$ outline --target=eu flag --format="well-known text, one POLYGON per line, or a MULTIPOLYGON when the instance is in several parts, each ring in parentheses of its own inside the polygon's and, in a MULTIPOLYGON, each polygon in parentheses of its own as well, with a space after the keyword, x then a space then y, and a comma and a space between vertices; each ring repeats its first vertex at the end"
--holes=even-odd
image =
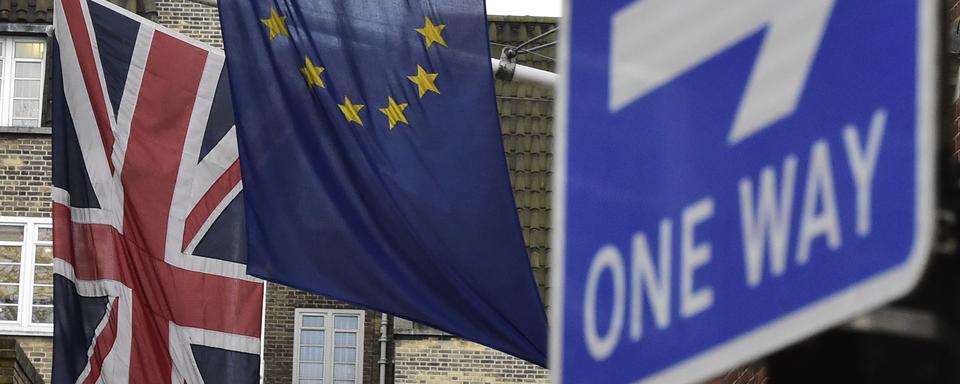
POLYGON ((545 365, 546 318, 525 251, 506 170, 493 87, 484 4, 482 0, 297 1, 293 0, 220 0, 220 13, 237 124, 245 198, 249 273, 262 278, 389 313, 445 330, 538 364, 545 365))

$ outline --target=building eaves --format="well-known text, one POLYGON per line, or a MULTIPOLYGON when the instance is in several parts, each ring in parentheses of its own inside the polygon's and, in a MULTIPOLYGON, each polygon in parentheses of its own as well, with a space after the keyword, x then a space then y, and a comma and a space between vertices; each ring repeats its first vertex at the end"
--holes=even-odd
MULTIPOLYGON (((13 23, 32 23, 51 24, 53 17, 53 0, 0 0, 0 22, 13 23)), ((155 0, 108 0, 119 6, 152 20, 157 20, 157 6, 155 0)))

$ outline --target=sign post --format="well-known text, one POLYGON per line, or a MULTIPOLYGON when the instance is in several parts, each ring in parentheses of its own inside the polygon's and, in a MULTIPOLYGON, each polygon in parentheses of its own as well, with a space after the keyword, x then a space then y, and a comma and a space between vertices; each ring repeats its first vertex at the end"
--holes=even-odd
POLYGON ((690 382, 704 379, 768 353, 904 295, 915 285, 925 264, 933 233, 937 29, 936 1, 735 0, 719 4, 705 0, 621 0, 606 2, 566 1, 557 119, 554 209, 553 331, 550 363, 557 382, 690 382))

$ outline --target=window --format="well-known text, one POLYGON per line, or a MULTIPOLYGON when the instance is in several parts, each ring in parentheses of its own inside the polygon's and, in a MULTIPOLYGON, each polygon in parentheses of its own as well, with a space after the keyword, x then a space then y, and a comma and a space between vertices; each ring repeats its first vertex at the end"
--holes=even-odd
POLYGON ((24 37, 0 37, 0 126, 35 127, 40 126, 44 73, 45 42, 42 38, 24 37))
POLYGON ((49 218, 32 218, 0 217, 0 331, 7 333, 25 333, 48 334, 52 331, 53 309, 53 265, 52 230, 49 218))
POLYGON ((294 339, 293 384, 351 384, 360 383, 362 378, 362 357, 364 312, 356 310, 301 309, 296 309, 295 314, 296 322, 294 339))

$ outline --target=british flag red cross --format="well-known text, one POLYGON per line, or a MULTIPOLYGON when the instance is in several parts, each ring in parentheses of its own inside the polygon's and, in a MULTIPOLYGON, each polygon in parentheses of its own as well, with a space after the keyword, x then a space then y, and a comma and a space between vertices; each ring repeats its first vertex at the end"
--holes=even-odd
POLYGON ((55 328, 54 383, 254 382, 258 380, 263 294, 262 282, 246 274, 242 196, 236 134, 222 52, 182 36, 100 0, 57 0, 55 16, 54 71, 54 177, 53 198, 55 277, 55 328))

